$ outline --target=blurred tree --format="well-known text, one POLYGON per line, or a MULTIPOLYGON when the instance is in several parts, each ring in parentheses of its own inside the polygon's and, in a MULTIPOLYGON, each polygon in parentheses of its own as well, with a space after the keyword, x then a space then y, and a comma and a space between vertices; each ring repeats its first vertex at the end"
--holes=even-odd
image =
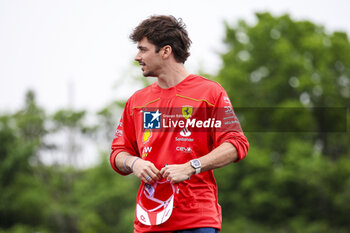
MULTIPOLYGON (((216 78, 226 89, 234 105, 239 107, 238 115, 241 115, 241 122, 245 131, 266 132, 276 132, 285 130, 291 132, 317 132, 317 135, 312 135, 314 142, 318 143, 324 153, 334 159, 347 152, 347 138, 337 134, 325 134, 335 128, 342 133, 346 128, 346 106, 349 112, 350 94, 350 43, 346 33, 341 32, 327 33, 325 29, 308 21, 294 21, 287 15, 274 17, 268 13, 257 13, 257 24, 251 26, 244 21, 240 21, 237 26, 229 26, 226 22, 226 36, 225 41, 228 51, 222 55, 223 65, 216 78), (328 114, 319 111, 316 107, 326 107, 328 114), (339 127, 335 127, 338 119, 342 120, 339 127), (342 109, 331 109, 338 106, 342 109), (337 115, 331 117, 332 113, 337 115)), ((285 148, 280 147, 284 142, 277 137, 273 140, 264 140, 265 135, 261 135, 256 142, 262 146, 269 142, 268 147, 274 147, 276 152, 283 153, 285 148)), ((308 140, 311 135, 302 135, 308 140)))
POLYGON ((111 141, 112 136, 113 138, 113 131, 111 131, 111 129, 113 130, 117 128, 118 120, 116 119, 120 118, 123 109, 126 102, 127 101, 114 101, 102 109, 97 113, 98 121, 99 134, 98 137, 102 141, 103 141, 104 148, 109 147, 110 147, 111 141))
POLYGON ((248 157, 234 167, 226 167, 216 171, 219 188, 219 196, 223 209, 223 232, 347 232, 350 227, 345 212, 349 211, 345 195, 349 196, 350 170, 347 127, 346 123, 349 119, 350 87, 349 83, 350 71, 350 44, 347 35, 341 32, 328 33, 324 28, 308 21, 294 21, 287 14, 276 18, 268 13, 256 13, 257 23, 249 26, 243 19, 235 26, 226 25, 225 43, 228 49, 222 56, 223 65, 216 78, 226 89, 243 127, 251 146, 248 157), (336 122, 328 122, 324 119, 330 119, 336 122))
MULTIPOLYGON (((44 111, 36 105, 34 92, 29 91, 26 96, 25 107, 16 113, 0 116, 0 205, 0 232, 20 233, 25 232, 53 232, 57 233, 64 232, 129 232, 133 221, 134 197, 129 193, 136 193, 137 181, 133 176, 127 178, 116 176, 108 162, 108 157, 104 151, 101 161, 95 167, 82 170, 77 169, 77 161, 73 160, 69 163, 56 163, 50 166, 41 161, 42 156, 50 156, 45 149, 49 149, 55 153, 63 151, 65 156, 75 156, 79 151, 79 145, 83 145, 82 136, 88 136, 93 138, 106 132, 107 125, 115 125, 111 118, 115 119, 116 112, 121 111, 118 106, 124 104, 117 102, 106 107, 96 115, 100 120, 99 124, 92 126, 87 125, 85 119, 87 115, 85 111, 74 111, 70 109, 62 109, 55 112, 51 117, 47 117, 44 111), (57 135, 69 139, 62 145, 56 141, 52 144, 48 144, 48 138, 57 135)), ((110 136, 108 140, 114 135, 109 131, 110 136)))
POLYGON ((53 125, 52 133, 60 134, 66 139, 61 147, 61 151, 63 149, 65 155, 67 159, 70 166, 75 166, 78 162, 78 156, 81 149, 82 140, 78 140, 81 142, 77 142, 77 138, 85 132, 88 132, 87 128, 84 124, 84 119, 86 115, 86 111, 75 111, 71 109, 61 109, 56 112, 52 117, 53 125))
POLYGON ((0 228, 10 228, 16 224, 20 224, 34 226, 39 226, 41 222, 45 220, 45 208, 48 204, 48 201, 45 190, 36 176, 31 163, 38 157, 38 153, 42 145, 42 139, 46 132, 44 125, 45 117, 44 111, 36 105, 34 92, 29 91, 26 96, 26 103, 23 109, 15 114, 2 116, 0 118, 0 155, 1 159, 0 168, 0 228))

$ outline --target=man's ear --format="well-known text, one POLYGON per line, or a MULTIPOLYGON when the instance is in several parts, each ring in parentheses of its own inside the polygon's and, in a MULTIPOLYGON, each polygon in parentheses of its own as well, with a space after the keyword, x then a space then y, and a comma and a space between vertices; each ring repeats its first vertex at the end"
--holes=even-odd
POLYGON ((163 47, 162 50, 162 58, 166 59, 171 55, 172 51, 172 47, 169 45, 167 45, 163 47))

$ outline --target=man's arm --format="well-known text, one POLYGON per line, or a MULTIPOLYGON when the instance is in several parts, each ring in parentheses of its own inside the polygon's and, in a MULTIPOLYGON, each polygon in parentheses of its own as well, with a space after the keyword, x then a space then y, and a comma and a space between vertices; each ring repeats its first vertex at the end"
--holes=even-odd
MULTIPOLYGON (((201 172, 210 170, 222 167, 227 165, 237 160, 238 156, 236 148, 230 143, 224 142, 219 146, 206 155, 197 159, 201 161, 201 172)), ((189 161, 185 163, 177 165, 169 165, 161 169, 160 173, 163 177, 168 179, 172 183, 177 183, 189 179, 191 175, 195 174, 195 169, 191 165, 189 161)))
POLYGON ((118 169, 124 173, 128 173, 133 172, 135 176, 136 176, 140 179, 146 183, 151 183, 158 180, 162 178, 160 173, 158 169, 154 166, 154 164, 148 161, 144 160, 139 157, 130 155, 129 153, 125 152, 119 152, 115 158, 115 164, 118 169), (147 179, 148 175, 149 176, 151 177, 147 179))

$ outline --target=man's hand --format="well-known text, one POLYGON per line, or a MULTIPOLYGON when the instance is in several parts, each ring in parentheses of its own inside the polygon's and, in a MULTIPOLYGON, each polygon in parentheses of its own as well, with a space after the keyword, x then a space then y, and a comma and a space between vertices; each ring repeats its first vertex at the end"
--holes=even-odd
POLYGON ((147 183, 152 183, 161 179, 162 177, 161 173, 160 172, 155 166, 154 164, 148 161, 138 158, 134 163, 132 169, 135 176, 136 176, 144 182, 147 183))
POLYGON ((162 168, 160 172, 163 178, 165 178, 173 184, 181 182, 185 180, 188 180, 192 174, 196 173, 195 172, 194 168, 191 166, 189 162, 186 163, 177 165, 168 165, 162 168))

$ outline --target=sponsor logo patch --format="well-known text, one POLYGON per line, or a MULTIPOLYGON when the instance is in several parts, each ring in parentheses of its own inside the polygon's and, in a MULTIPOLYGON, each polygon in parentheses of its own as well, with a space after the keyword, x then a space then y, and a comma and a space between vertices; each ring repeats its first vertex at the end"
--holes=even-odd
POLYGON ((143 134, 143 135, 142 139, 144 144, 148 142, 152 136, 152 130, 150 129, 146 129, 143 134))
POLYGON ((115 139, 118 138, 123 135, 123 130, 117 129, 115 133, 114 139, 115 137, 115 139))
POLYGON ((191 148, 192 147, 182 147, 178 146, 177 148, 176 146, 176 150, 181 152, 188 153, 192 153, 193 152, 191 148))
POLYGON ((193 142, 195 140, 193 138, 189 138, 175 137, 175 141, 189 142, 193 142))
POLYGON ((146 158, 151 151, 152 149, 152 147, 144 147, 142 151, 142 156, 141 154, 142 159, 146 158))
POLYGON ((192 115, 193 111, 193 107, 191 106, 183 106, 182 109, 182 114, 185 119, 189 119, 192 115))
POLYGON ((231 103, 229 97, 223 97, 223 99, 226 104, 230 104, 231 106, 231 103))
POLYGON ((188 129, 189 128, 184 128, 184 129, 180 131, 180 135, 184 137, 188 137, 192 134, 191 133, 188 129))

